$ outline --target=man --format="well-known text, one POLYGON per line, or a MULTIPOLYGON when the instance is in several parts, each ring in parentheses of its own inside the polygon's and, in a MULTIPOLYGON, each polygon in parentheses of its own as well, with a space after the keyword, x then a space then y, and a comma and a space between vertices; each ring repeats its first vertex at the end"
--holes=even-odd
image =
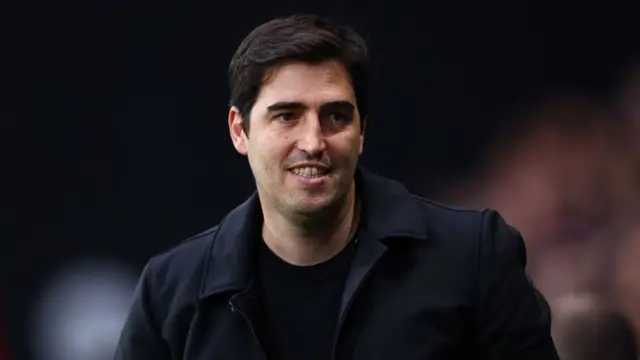
POLYGON ((269 21, 255 29, 242 43, 230 63, 231 106, 228 119, 230 134, 236 150, 247 157, 256 182, 257 192, 225 217, 219 225, 150 260, 144 270, 115 355, 115 360, 170 359, 325 359, 434 359, 558 359, 550 334, 550 317, 547 303, 526 278, 524 241, 493 211, 454 210, 411 195, 402 185, 370 173, 356 164, 363 147, 366 114, 367 48, 362 38, 353 31, 316 16, 296 16, 269 21))

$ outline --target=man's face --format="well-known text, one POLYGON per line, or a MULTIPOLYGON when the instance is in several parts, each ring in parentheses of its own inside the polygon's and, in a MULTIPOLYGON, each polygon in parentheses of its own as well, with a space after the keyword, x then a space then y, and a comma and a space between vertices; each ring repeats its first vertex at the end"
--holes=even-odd
POLYGON ((275 208, 282 212, 301 214, 311 214, 337 204, 344 198, 353 183, 353 177, 359 155, 362 151, 363 139, 355 95, 348 72, 339 61, 327 61, 319 64, 310 64, 299 62, 284 63, 269 71, 251 113, 242 115, 250 116, 249 134, 243 132, 241 116, 235 107, 230 110, 229 117, 230 132, 237 152, 247 155, 263 205, 275 208))

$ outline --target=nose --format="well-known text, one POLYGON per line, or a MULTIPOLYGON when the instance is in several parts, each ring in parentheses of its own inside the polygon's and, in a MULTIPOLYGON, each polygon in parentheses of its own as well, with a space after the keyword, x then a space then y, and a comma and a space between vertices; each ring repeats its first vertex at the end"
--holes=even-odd
POLYGON ((309 155, 316 156, 323 153, 326 148, 326 144, 320 121, 317 116, 307 116, 301 125, 301 132, 297 146, 301 150, 307 152, 309 155))

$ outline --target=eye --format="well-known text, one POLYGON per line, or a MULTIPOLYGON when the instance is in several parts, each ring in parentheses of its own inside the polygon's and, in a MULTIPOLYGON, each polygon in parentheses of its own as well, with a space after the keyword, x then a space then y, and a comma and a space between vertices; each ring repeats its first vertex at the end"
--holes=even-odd
POLYGON ((295 113, 291 112, 285 112, 283 113, 275 114, 274 119, 282 122, 289 122, 295 120, 295 113))
POLYGON ((349 121, 350 119, 349 115, 339 112, 334 112, 329 114, 329 118, 332 122, 339 123, 345 123, 349 121))

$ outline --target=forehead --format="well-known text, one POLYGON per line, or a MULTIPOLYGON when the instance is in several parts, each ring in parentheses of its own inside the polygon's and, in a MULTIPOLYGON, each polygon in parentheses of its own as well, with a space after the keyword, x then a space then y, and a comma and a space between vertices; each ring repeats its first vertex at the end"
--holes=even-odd
POLYGON ((311 107, 315 107, 330 101, 343 100, 355 102, 355 95, 348 71, 341 62, 332 60, 316 64, 312 64, 300 62, 292 62, 283 64, 267 72, 265 81, 256 100, 256 107, 263 108, 273 103, 282 101, 291 102, 301 102, 311 107))

